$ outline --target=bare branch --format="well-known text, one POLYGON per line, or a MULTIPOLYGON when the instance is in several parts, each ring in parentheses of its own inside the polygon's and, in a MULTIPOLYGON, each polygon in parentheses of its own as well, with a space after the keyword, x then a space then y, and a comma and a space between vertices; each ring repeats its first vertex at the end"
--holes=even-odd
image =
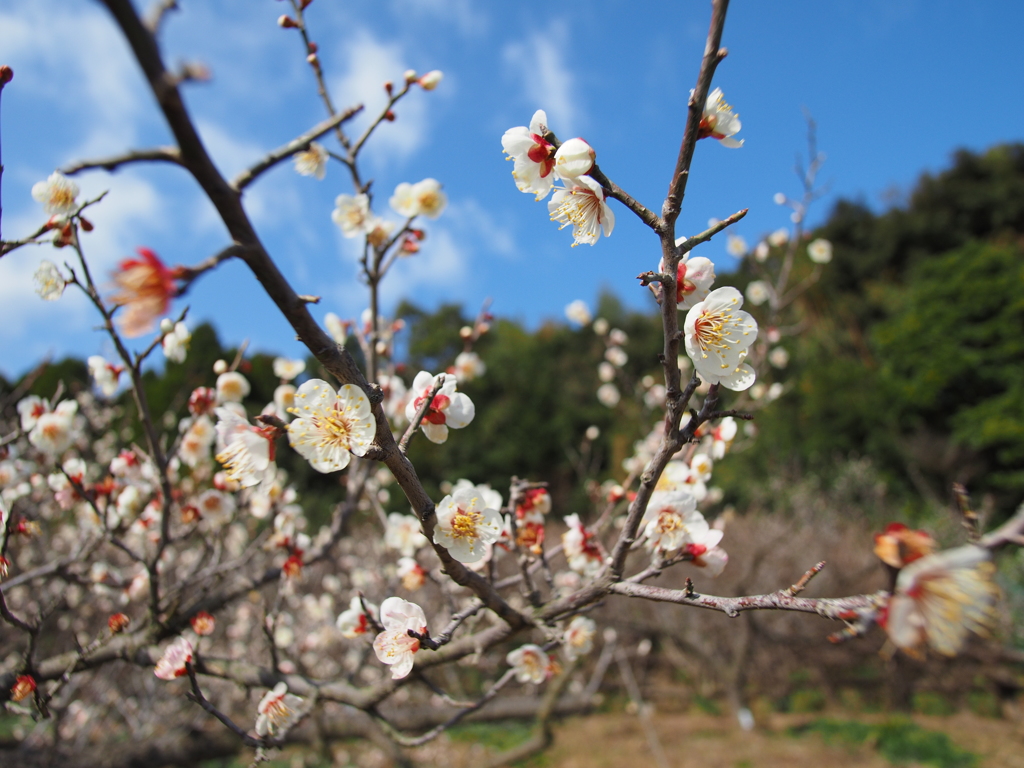
POLYGON ((310 143, 324 134, 332 130, 353 117, 364 109, 362 104, 350 108, 323 121, 306 133, 272 151, 248 169, 239 174, 231 183, 232 187, 240 192, 255 180, 260 175, 282 161, 292 156, 297 152, 308 148, 310 143))
POLYGON ((179 165, 183 164, 177 148, 171 147, 158 147, 144 150, 132 150, 125 153, 104 158, 78 161, 60 170, 64 175, 74 175, 83 171, 100 168, 112 172, 124 165, 140 162, 167 162, 179 165))

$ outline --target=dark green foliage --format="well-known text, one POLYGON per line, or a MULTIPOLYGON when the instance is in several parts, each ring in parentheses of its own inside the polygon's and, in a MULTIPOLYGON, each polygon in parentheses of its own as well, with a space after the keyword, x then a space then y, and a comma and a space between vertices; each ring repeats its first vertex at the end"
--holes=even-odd
POLYGON ((908 720, 900 718, 893 718, 879 724, 821 719, 792 731, 793 735, 819 734, 828 742, 842 742, 850 745, 871 744, 878 752, 895 765, 921 764, 944 768, 971 768, 977 764, 979 758, 972 753, 957 747, 946 734, 925 729, 908 720))

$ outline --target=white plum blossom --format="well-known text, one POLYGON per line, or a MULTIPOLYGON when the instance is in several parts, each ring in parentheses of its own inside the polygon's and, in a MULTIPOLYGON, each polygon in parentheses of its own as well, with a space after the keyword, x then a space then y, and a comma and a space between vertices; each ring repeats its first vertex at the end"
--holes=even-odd
POLYGON ((743 361, 750 346, 757 338, 757 323, 749 313, 741 310, 743 298, 736 288, 724 287, 711 292, 707 298, 689 310, 684 323, 684 334, 685 348, 699 376, 711 384, 720 383, 726 388, 737 391, 745 390, 753 384, 755 377, 753 369, 743 361))
POLYGON ((413 557, 401 557, 397 563, 396 574, 401 581, 404 588, 410 591, 416 591, 424 585, 426 580, 426 572, 413 557))
POLYGON ((43 259, 33 276, 36 292, 43 300, 54 301, 60 298, 66 286, 66 281, 63 275, 54 263, 43 259))
POLYGON ((187 674, 186 664, 192 661, 193 655, 193 647, 187 639, 179 636, 167 647, 155 666, 154 673, 158 678, 165 680, 172 680, 187 674))
POLYGON ((502 137, 503 152, 509 156, 507 159, 514 161, 513 175, 518 189, 525 193, 533 193, 538 201, 549 195, 556 177, 554 172, 555 162, 555 151, 553 145, 542 137, 548 131, 546 113, 542 110, 537 110, 532 117, 529 127, 521 126, 508 129, 502 137))
POLYGON ((597 391, 597 399, 603 405, 609 408, 613 408, 618 405, 621 399, 621 393, 614 384, 609 382, 601 385, 597 391))
POLYGON ((606 361, 601 361, 598 366, 598 377, 603 382, 610 382, 614 380, 617 374, 615 366, 606 361))
POLYGON ((313 176, 320 181, 325 177, 328 159, 329 155, 325 147, 317 142, 313 141, 306 150, 295 153, 293 157, 296 172, 304 176, 313 176))
POLYGON ((768 283, 763 280, 754 280, 748 284, 745 291, 746 298, 753 306, 759 306, 768 301, 771 297, 772 290, 768 283))
MULTIPOLYGON (((475 406, 467 395, 456 391, 458 381, 454 375, 443 373, 438 375, 442 381, 442 386, 433 398, 421 423, 420 429, 430 442, 441 444, 447 440, 449 428, 462 428, 471 423, 475 415, 475 406)), ((434 388, 436 377, 426 371, 420 371, 415 377, 412 387, 412 395, 406 406, 405 417, 411 422, 434 388)))
POLYGON ((590 324, 592 317, 591 313, 586 303, 578 298, 565 307, 565 315, 569 321, 578 325, 583 326, 590 324))
POLYGON ((79 186, 56 170, 47 180, 36 183, 32 188, 32 195, 34 199, 43 204, 44 211, 49 214, 57 216, 66 216, 72 214, 77 208, 76 198, 79 193, 79 186))
POLYGON ((119 366, 110 363, 100 355, 91 355, 87 360, 88 370, 95 384, 105 397, 111 397, 116 393, 119 383, 119 376, 123 369, 119 366))
POLYGON ((255 731, 259 737, 283 735, 302 717, 301 707, 304 701, 301 697, 288 693, 288 685, 284 682, 280 682, 263 696, 257 707, 258 715, 255 724, 255 731))
POLYGON ((719 425, 712 429, 711 434, 713 440, 712 447, 712 458, 716 460, 723 458, 735 437, 739 428, 735 420, 731 415, 723 418, 719 425))
POLYGON ((762 262, 766 261, 770 254, 770 248, 767 242, 761 240, 755 248, 753 252, 754 258, 757 262, 762 262))
POLYGON ((790 234, 788 229, 783 227, 773 232, 768 236, 767 240, 770 245, 774 247, 780 247, 784 245, 788 242, 790 234))
POLYGON ((727 238, 727 252, 731 255, 737 258, 742 258, 748 251, 748 245, 745 239, 740 235, 729 234, 727 238))
POLYGON ((330 312, 324 316, 324 325, 333 340, 338 344, 343 346, 347 340, 350 323, 342 320, 334 313, 330 312))
POLYGON ((589 173, 594 165, 596 154, 592 147, 583 138, 573 138, 562 143, 555 154, 555 171, 562 179, 571 180, 589 173))
POLYGON ((291 381, 304 372, 306 365, 305 361, 301 360, 294 360, 282 357, 277 357, 273 362, 273 371, 275 376, 285 381, 291 381))
POLYGON ((741 128, 741 123, 737 114, 732 111, 732 107, 724 101, 721 88, 716 88, 708 95, 705 105, 698 132, 698 138, 705 138, 710 137, 716 139, 725 147, 736 148, 742 146, 744 140, 736 140, 732 138, 741 128))
POLYGON ((773 348, 768 355, 768 360, 771 365, 776 368, 782 369, 787 367, 789 360, 789 352, 783 347, 779 346, 773 348))
POLYGON ((217 402, 221 404, 226 403, 241 403, 244 398, 250 394, 251 387, 247 379, 240 373, 236 371, 226 371, 218 376, 216 384, 217 402))
POLYGON ((349 464, 351 455, 364 456, 376 434, 376 424, 369 401, 362 389, 352 384, 345 384, 336 392, 330 384, 320 379, 310 379, 301 385, 295 394, 295 406, 289 411, 297 417, 288 426, 289 443, 297 451, 319 472, 326 473, 342 470, 349 464))
POLYGON ((476 487, 463 486, 441 500, 436 509, 437 521, 434 531, 434 543, 446 548, 453 558, 463 563, 473 563, 483 559, 488 552, 488 546, 498 540, 502 533, 503 523, 499 511, 488 506, 476 487))
POLYGON ((429 544, 428 540, 422 532, 419 519, 412 515, 404 515, 397 512, 393 512, 388 515, 387 526, 385 531, 384 544, 387 549, 398 551, 404 557, 412 557, 418 549, 429 544))
POLYGON ((265 430, 251 425, 248 420, 229 408, 220 406, 215 412, 218 418, 216 426, 217 442, 216 460, 224 465, 226 478, 240 487, 267 486, 274 481, 276 474, 276 466, 274 462, 274 446, 265 430))
POLYGON ((620 346, 611 346, 605 350, 605 359, 615 367, 618 368, 622 368, 628 361, 628 355, 620 346))
POLYGON ((832 243, 826 239, 818 238, 809 243, 807 249, 808 256, 815 264, 824 264, 828 263, 832 260, 833 252, 832 243))
POLYGON ((388 597, 380 606, 380 616, 384 631, 378 634, 373 643, 373 647, 378 659, 383 663, 391 666, 392 679, 406 678, 413 666, 415 653, 419 650, 420 641, 407 633, 411 630, 419 634, 427 634, 427 624, 424 612, 418 605, 395 597, 388 597))
POLYGON ((715 546, 722 539, 722 532, 712 529, 703 516, 696 509, 696 499, 687 491, 676 491, 670 492, 656 491, 652 496, 643 519, 646 524, 644 533, 647 538, 646 545, 650 550, 665 553, 676 551, 687 545, 694 544, 702 546, 701 553, 715 546))
POLYGON ((178 322, 173 325, 171 330, 163 336, 161 342, 163 351, 167 360, 178 363, 181 363, 185 361, 189 344, 191 340, 191 334, 184 322, 178 322))
POLYGON ((456 356, 453 372, 459 384, 473 380, 483 375, 486 371, 486 366, 477 353, 473 351, 463 351, 456 356))
POLYGON ((580 176, 574 179, 565 181, 566 187, 556 189, 548 205, 551 220, 559 222, 561 229, 572 224, 574 240, 573 247, 582 243, 594 245, 602 234, 606 237, 611 235, 615 222, 614 213, 606 201, 605 193, 600 184, 588 176, 580 176))
POLYGON ((353 639, 367 632, 371 627, 372 622, 377 620, 378 610, 376 606, 357 595, 351 599, 349 608, 340 614, 335 624, 345 638, 353 639))
POLYGON ((422 215, 434 220, 440 216, 447 204, 447 197, 441 190, 440 182, 432 178, 428 178, 414 184, 402 182, 396 187, 394 195, 390 198, 389 203, 394 211, 400 215, 409 218, 422 215))
POLYGON ((881 622, 895 646, 913 655, 925 643, 943 655, 952 656, 961 650, 970 632, 986 636, 997 618, 995 606, 999 591, 992 579, 995 569, 990 560, 990 551, 974 544, 923 556, 912 562, 899 572, 894 591, 881 622))
POLYGON ((516 680, 521 683, 529 683, 539 684, 545 681, 551 668, 549 657, 540 646, 533 644, 526 644, 508 653, 505 660, 515 671, 516 680))
POLYGON ((208 489, 201 494, 195 502, 202 518, 209 528, 219 529, 229 522, 236 508, 234 496, 227 494, 215 489, 208 489))
POLYGON ((367 224, 370 219, 369 200, 367 194, 361 194, 354 196, 342 194, 336 198, 334 210, 331 215, 332 220, 337 224, 346 238, 352 238, 367 232, 367 224))
POLYGON ((589 653, 593 646, 593 638, 596 631, 596 625, 594 621, 584 616, 576 616, 564 631, 563 638, 563 648, 566 656, 570 662, 575 660, 589 653))
POLYGON ((451 489, 451 494, 464 488, 472 490, 480 497, 483 506, 499 511, 503 508, 503 496, 497 491, 493 490, 489 484, 474 484, 467 479, 461 478, 455 482, 451 489))

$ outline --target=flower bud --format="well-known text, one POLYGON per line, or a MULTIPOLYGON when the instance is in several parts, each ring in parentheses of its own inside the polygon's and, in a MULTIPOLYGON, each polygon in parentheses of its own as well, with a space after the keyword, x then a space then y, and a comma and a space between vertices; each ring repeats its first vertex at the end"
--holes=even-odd
POLYGON ((396 117, 395 113, 389 109, 385 114, 384 119, 390 122, 395 121, 396 117))
POLYGON ((459 334, 462 339, 469 339, 473 334, 473 329, 468 326, 464 326, 460 329, 459 334))
POLYGON ((108 619, 108 627, 112 635, 113 634, 118 634, 128 627, 131 619, 125 614, 120 612, 111 615, 108 619))
POLYGON ((404 79, 407 84, 412 82, 417 79, 417 74, 415 70, 409 69, 403 75, 404 79))
POLYGON ((213 370, 215 374, 219 375, 227 372, 228 368, 227 363, 222 359, 216 361, 213 366, 213 370))
POLYGON ((307 57, 307 62, 314 66, 319 66, 319 61, 318 57, 316 53, 310 53, 307 57))
POLYGON ((572 138, 563 143, 555 153, 555 169, 559 176, 566 179, 572 179, 590 172, 593 167, 596 153, 588 143, 581 138, 572 138))
POLYGON ((11 700, 17 702, 26 698, 36 690, 37 684, 33 677, 29 675, 19 675, 16 679, 16 683, 11 689, 10 696, 11 700))
POLYGON ((432 70, 419 78, 418 83, 424 90, 429 91, 435 89, 442 79, 444 74, 439 70, 432 70))
POLYGON ((0 88, 13 80, 13 71, 9 65, 2 65, 0 68, 0 88))
POLYGON ((298 24, 295 20, 290 17, 286 15, 281 15, 278 20, 278 25, 283 28, 297 28, 298 24))
POLYGON ((318 53, 318 44, 314 41, 310 41, 308 44, 308 51, 311 53, 318 53))
POLYGON ((200 611, 191 618, 190 621, 193 631, 198 635, 203 636, 213 634, 215 627, 215 619, 211 614, 205 611, 200 611))
POLYGON ((301 0, 300 5, 300 10, 305 10, 308 6, 312 4, 313 0, 301 0))
POLYGON ((393 82, 389 80, 384 82, 384 88, 389 97, 393 94, 393 82))
POLYGON ((174 329, 174 323, 171 319, 167 318, 163 318, 160 323, 160 329, 161 333, 166 334, 172 332, 174 329))

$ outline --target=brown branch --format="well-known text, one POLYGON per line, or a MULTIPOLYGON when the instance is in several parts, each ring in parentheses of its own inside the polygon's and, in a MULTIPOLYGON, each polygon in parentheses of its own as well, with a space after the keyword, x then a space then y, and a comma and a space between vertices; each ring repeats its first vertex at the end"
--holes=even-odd
POLYGON ((225 714, 221 712, 205 697, 200 689, 194 666, 189 662, 186 667, 191 684, 191 691, 187 696, 238 736, 246 746, 253 748, 259 748, 267 745, 267 740, 251 737, 247 731, 236 724, 225 714))
POLYGON ((423 402, 416 412, 407 429, 403 435, 398 445, 399 451, 404 455, 407 451, 408 445, 413 435, 419 427, 431 406, 434 398, 443 386, 443 377, 438 377, 429 395, 423 402))
POLYGON ((239 174, 231 183, 232 187, 240 192, 254 181, 260 175, 282 161, 290 157, 300 150, 307 149, 312 141, 327 133, 358 114, 364 108, 361 104, 350 108, 323 121, 304 134, 272 151, 248 169, 239 174))
POLYGON ((687 121, 675 169, 662 210, 663 226, 668 234, 672 234, 683 200, 695 146, 699 136, 699 129, 707 97, 716 68, 728 52, 720 47, 729 0, 713 0, 711 20, 704 53, 695 88, 689 100, 687 121))
POLYGON ((731 617, 735 617, 745 610, 782 610, 812 613, 833 620, 842 620, 842 616, 848 612, 877 607, 886 602, 890 594, 884 591, 868 595, 859 595, 840 598, 800 598, 791 593, 791 587, 767 594, 738 597, 718 597, 685 590, 675 590, 626 581, 609 585, 608 592, 659 602, 668 602, 699 607, 722 612, 731 617))
POLYGON ((688 238, 678 245, 676 249, 680 256, 690 251, 698 245, 708 241, 715 235, 745 217, 750 209, 743 209, 710 227, 694 237, 688 238))
POLYGON ((113 172, 124 165, 139 162, 166 162, 182 165, 180 154, 175 147, 158 147, 153 149, 137 150, 132 150, 125 153, 104 158, 78 161, 62 169, 61 173, 71 176, 86 170, 101 168, 109 172, 113 172))

